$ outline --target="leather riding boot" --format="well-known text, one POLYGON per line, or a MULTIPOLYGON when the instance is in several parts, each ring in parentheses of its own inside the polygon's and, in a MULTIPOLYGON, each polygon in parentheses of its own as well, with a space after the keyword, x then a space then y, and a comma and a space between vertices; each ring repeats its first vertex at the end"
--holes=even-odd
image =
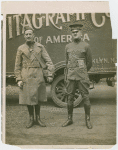
POLYGON ((33 110, 33 106, 27 105, 30 118, 28 125, 27 124, 26 128, 31 128, 33 126, 34 122, 33 110))
POLYGON ((73 114, 69 115, 71 114, 68 114, 68 118, 66 122, 61 126, 64 127, 65 127, 69 125, 73 124, 72 115, 73 114))
POLYGON ((64 127, 65 127, 69 125, 73 124, 73 118, 72 120, 73 114, 73 105, 68 106, 70 105, 67 106, 68 112, 68 118, 66 122, 61 126, 64 127))
POLYGON ((40 119, 40 105, 35 105, 35 109, 36 117, 36 122, 39 126, 43 127, 47 127, 46 126, 40 119))
POLYGON ((85 104, 84 106, 85 112, 85 119, 86 125, 88 129, 92 129, 92 126, 90 120, 90 106, 89 106, 85 104))

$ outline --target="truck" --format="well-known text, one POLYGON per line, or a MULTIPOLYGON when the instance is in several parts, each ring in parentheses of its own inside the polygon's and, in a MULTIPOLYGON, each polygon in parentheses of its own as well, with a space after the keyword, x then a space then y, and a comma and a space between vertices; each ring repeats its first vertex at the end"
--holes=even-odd
MULTIPOLYGON (((90 80, 94 88, 94 83, 99 83, 100 79, 105 78, 108 86, 114 86, 114 78, 116 74, 116 65, 115 67, 116 59, 117 43, 116 39, 112 39, 112 31, 110 17, 110 13, 50 13, 46 14, 7 14, 6 17, 6 83, 7 85, 16 83, 15 82, 14 69, 16 53, 17 52, 17 48, 25 42, 23 32, 24 34, 24 26, 31 26, 34 30, 35 36, 34 41, 43 45, 44 45, 55 66, 54 76, 54 80, 51 84, 51 93, 52 99, 57 106, 62 107, 67 107, 67 100, 63 97, 65 97, 66 86, 64 80, 64 71, 66 66, 65 61, 65 46, 72 41, 71 31, 69 27, 70 24, 82 22, 84 26, 83 27, 83 32, 81 40, 85 41, 90 44, 92 55, 92 59, 93 63, 92 67, 88 73, 90 80)), ((74 107, 78 106, 82 102, 82 98, 78 88, 76 91, 74 98, 74 107)))

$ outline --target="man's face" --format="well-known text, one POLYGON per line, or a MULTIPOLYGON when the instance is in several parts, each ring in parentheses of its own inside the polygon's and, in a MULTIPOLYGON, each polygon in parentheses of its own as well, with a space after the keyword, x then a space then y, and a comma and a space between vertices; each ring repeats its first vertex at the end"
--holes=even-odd
POLYGON ((24 34, 24 39, 25 37, 26 42, 29 42, 33 41, 34 37, 34 34, 32 30, 26 30, 24 34))
POLYGON ((73 39, 81 39, 82 33, 82 31, 80 30, 74 30, 73 29, 72 34, 73 39))

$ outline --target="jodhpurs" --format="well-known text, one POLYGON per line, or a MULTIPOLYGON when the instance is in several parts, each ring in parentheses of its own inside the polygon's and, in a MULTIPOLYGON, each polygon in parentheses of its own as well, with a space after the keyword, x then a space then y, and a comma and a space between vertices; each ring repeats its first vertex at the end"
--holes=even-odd
POLYGON ((75 80, 69 80, 67 86, 67 92, 69 93, 68 98, 68 105, 73 105, 74 100, 74 96, 76 92, 77 88, 81 94, 82 98, 84 102, 84 104, 86 104, 88 106, 92 105, 90 104, 89 95, 89 86, 90 86, 88 82, 84 80, 77 80, 79 81, 75 80))

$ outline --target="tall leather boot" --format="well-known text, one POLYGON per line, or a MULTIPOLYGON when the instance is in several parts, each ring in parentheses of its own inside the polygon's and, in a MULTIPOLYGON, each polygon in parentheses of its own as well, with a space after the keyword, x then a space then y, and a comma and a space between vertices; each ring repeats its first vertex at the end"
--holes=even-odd
POLYGON ((66 122, 61 126, 64 127, 65 127, 69 125, 73 124, 73 118, 72 120, 73 114, 73 105, 67 105, 68 114, 68 118, 66 122))
POLYGON ((90 106, 89 106, 85 104, 84 105, 85 115, 85 119, 86 125, 88 129, 92 129, 92 126, 90 120, 90 106))
POLYGON ((35 110, 36 118, 36 122, 39 126, 43 127, 47 127, 46 126, 42 121, 41 123, 40 116, 40 105, 35 105, 35 110))
POLYGON ((33 110, 33 106, 29 105, 27 105, 28 110, 30 118, 28 125, 27 124, 26 128, 31 128, 33 126, 34 122, 34 117, 33 113, 34 115, 33 110))

